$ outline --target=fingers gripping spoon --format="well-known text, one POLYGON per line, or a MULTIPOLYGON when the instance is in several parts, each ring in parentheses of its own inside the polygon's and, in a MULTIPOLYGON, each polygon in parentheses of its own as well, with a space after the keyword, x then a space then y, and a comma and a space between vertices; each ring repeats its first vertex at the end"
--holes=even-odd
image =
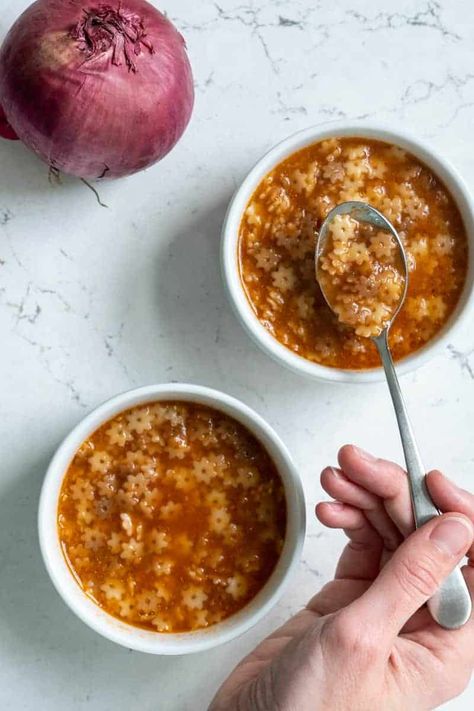
MULTIPOLYGON (((400 299, 380 333, 371 337, 377 348, 383 365, 397 420, 405 458, 416 527, 419 527, 440 513, 433 503, 425 485, 425 472, 400 388, 389 346, 388 337, 389 331, 405 300, 408 284, 408 267, 406 254, 400 237, 390 222, 374 208, 362 202, 348 201, 338 205, 329 212, 320 229, 316 247, 316 276, 322 292, 330 308, 334 311, 334 291, 326 289, 327 272, 323 273, 320 260, 325 254, 332 221, 339 215, 347 215, 362 225, 370 225, 385 233, 389 233, 395 240, 397 256, 397 266, 405 280, 400 299)), ((445 579, 436 593, 428 602, 428 607, 435 621, 446 629, 456 629, 465 624, 470 617, 472 606, 471 598, 459 566, 445 579)))

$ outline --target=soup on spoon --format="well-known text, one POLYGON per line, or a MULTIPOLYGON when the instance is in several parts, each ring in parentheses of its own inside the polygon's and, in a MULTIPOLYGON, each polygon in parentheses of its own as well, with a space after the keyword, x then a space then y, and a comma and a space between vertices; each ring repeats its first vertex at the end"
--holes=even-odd
POLYGON ((396 238, 383 224, 373 224, 357 219, 357 209, 366 210, 365 204, 358 208, 358 202, 346 203, 348 212, 339 212, 326 222, 326 230, 319 241, 316 264, 317 278, 327 302, 342 323, 352 328, 359 337, 377 337, 386 329, 394 318, 403 300, 407 285, 407 272, 404 254, 396 238))

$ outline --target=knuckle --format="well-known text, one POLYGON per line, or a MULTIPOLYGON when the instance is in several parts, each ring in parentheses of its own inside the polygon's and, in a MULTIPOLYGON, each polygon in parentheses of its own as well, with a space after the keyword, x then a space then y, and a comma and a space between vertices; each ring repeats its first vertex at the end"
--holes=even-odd
POLYGON ((394 571, 398 582, 403 591, 411 596, 431 597, 437 589, 439 585, 439 578, 436 571, 436 561, 428 555, 423 555, 416 558, 409 558, 400 560, 394 571))
POLYGON ((362 552, 369 551, 375 548, 376 544, 370 542, 363 541, 351 540, 347 545, 347 549, 357 553, 362 552))
POLYGON ((326 630, 327 640, 331 647, 339 652, 352 657, 356 657, 361 661, 365 660, 370 661, 377 655, 377 640, 373 628, 369 625, 362 625, 352 614, 343 612, 333 617, 328 624, 328 629, 326 630))

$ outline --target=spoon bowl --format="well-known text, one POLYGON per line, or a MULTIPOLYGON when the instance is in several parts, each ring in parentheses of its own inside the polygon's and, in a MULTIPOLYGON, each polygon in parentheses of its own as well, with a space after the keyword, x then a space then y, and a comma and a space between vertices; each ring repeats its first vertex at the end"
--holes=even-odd
POLYGON ((405 300, 408 288, 409 277, 408 262, 404 246, 398 233, 388 219, 376 209, 366 203, 355 201, 346 201, 335 206, 328 214, 322 224, 318 234, 315 257, 316 271, 316 277, 322 293, 330 309, 334 312, 334 306, 330 295, 325 287, 325 281, 322 277, 321 258, 324 254, 326 249, 330 226, 334 218, 339 215, 348 215, 358 223, 368 224, 390 234, 395 240, 399 262, 404 280, 404 287, 398 303, 392 314, 390 321, 385 327, 380 335, 372 337, 375 342, 377 338, 385 338, 384 332, 389 330, 393 322, 400 311, 405 300))

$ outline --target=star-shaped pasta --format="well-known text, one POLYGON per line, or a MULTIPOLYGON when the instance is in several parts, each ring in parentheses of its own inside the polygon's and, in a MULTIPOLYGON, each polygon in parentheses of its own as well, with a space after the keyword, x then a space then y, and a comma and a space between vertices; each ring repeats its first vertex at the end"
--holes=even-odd
POLYGON ((182 505, 173 501, 168 501, 165 505, 161 506, 159 510, 161 519, 166 520, 172 519, 176 517, 182 510, 182 505))
POLYGON ((101 451, 95 451, 90 457, 88 461, 92 472, 105 474, 109 469, 112 463, 111 456, 107 452, 101 451))
POLYGON ((129 562, 138 562, 142 556, 144 552, 144 546, 143 542, 138 541, 132 537, 127 541, 122 543, 122 551, 120 555, 121 558, 129 562))
POLYGON ((100 590, 106 595, 107 600, 112 600, 121 601, 125 593, 125 588, 123 584, 118 580, 110 579, 100 586, 100 590))
POLYGON ((237 573, 228 579, 228 583, 225 589, 226 593, 236 600, 245 596, 247 592, 248 588, 248 584, 245 578, 241 574, 237 573))
POLYGON ((184 605, 188 608, 193 610, 197 609, 201 610, 208 597, 202 587, 198 586, 190 586, 183 590, 182 597, 182 601, 184 605))
POLYGON ((106 431, 107 436, 111 445, 117 445, 120 447, 124 447, 127 442, 132 438, 132 436, 129 430, 126 426, 124 422, 118 421, 114 421, 111 425, 106 431))
POLYGON ((211 511, 208 519, 209 523, 209 529, 216 533, 220 533, 224 532, 231 522, 231 518, 229 514, 225 508, 216 508, 211 511))
POLYGON ((100 548, 106 543, 106 539, 105 534, 98 529, 94 527, 90 527, 85 529, 82 535, 82 539, 86 547, 94 551, 96 551, 100 548))
POLYGON ((153 422, 153 418, 149 408, 145 407, 143 408, 134 408, 127 416, 127 424, 129 429, 139 434, 141 434, 151 429, 153 422))
POLYGON ((151 552, 159 554, 168 547, 169 543, 169 538, 167 532, 159 531, 155 528, 150 531, 149 537, 149 548, 151 552))
POLYGON ((121 534, 113 531, 107 541, 107 544, 113 554, 118 554, 121 552, 123 539, 121 534))
POLYGON ((90 482, 79 476, 70 486, 71 497, 75 500, 83 502, 86 501, 93 501, 94 497, 94 491, 92 486, 90 482))

